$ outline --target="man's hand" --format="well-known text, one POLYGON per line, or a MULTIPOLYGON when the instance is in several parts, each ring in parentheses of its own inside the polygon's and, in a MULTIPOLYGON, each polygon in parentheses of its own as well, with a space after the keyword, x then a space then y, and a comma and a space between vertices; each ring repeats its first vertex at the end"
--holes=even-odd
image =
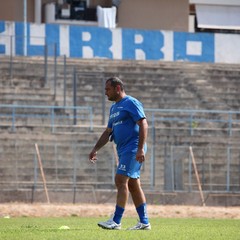
POLYGON ((112 131, 112 129, 108 128, 106 128, 105 131, 104 131, 99 139, 96 144, 93 148, 89 155, 89 160, 93 163, 95 163, 97 160, 97 151, 103 147, 109 140, 109 135, 112 131))
POLYGON ((136 160, 140 163, 144 162, 145 160, 145 154, 143 149, 138 149, 136 156, 136 160))
POLYGON ((96 163, 97 159, 97 151, 96 151, 93 149, 89 155, 89 161, 93 163, 96 163))

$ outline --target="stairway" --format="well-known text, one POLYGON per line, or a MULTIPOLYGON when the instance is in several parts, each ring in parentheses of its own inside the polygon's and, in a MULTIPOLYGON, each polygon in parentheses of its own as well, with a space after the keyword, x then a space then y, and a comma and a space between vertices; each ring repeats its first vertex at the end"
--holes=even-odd
MULTIPOLYGON (((85 126, 74 126, 70 123, 68 127, 59 126, 56 132, 52 132, 50 128, 42 127, 44 122, 34 122, 37 120, 31 120, 31 127, 25 122, 19 122, 16 132, 11 132, 11 124, 8 119, 1 119, 0 156, 1 166, 0 173, 6 184, 2 188, 8 188, 10 181, 24 184, 16 187, 25 188, 36 182, 36 155, 33 143, 38 143, 43 158, 47 181, 53 183, 52 188, 61 187, 63 183, 69 182, 68 188, 72 188, 75 183, 94 182, 98 188, 112 187, 115 163, 112 145, 107 145, 100 153, 98 164, 93 167, 87 160, 90 151, 106 125, 109 110, 111 103, 107 101, 104 92, 105 80, 111 76, 118 76, 124 81, 127 94, 134 96, 143 102, 145 108, 187 110, 191 109, 218 110, 239 110, 239 87, 240 71, 237 65, 219 64, 204 64, 180 62, 134 61, 125 61, 98 59, 67 59, 66 74, 64 74, 64 64, 59 60, 57 67, 57 74, 56 89, 54 89, 54 61, 48 61, 48 81, 44 80, 44 59, 30 58, 19 59, 15 58, 13 68, 12 79, 9 79, 9 65, 1 61, 0 66, 1 79, 0 84, 0 104, 62 106, 64 101, 64 86, 66 86, 66 106, 73 106, 73 68, 76 72, 76 94, 77 106, 89 106, 93 108, 93 118, 94 127, 92 132, 85 126), (74 172, 74 163, 76 171, 74 172)), ((227 127, 225 123, 220 123, 216 126, 212 123, 194 123, 194 136, 189 130, 189 123, 183 122, 157 121, 155 127, 155 146, 152 138, 153 134, 151 115, 149 113, 149 132, 148 141, 149 149, 146 162, 143 167, 142 176, 142 182, 147 189, 152 187, 156 190, 163 190, 166 186, 166 161, 171 157, 169 148, 165 148, 166 144, 173 147, 191 145, 196 148, 202 149, 211 147, 212 152, 205 157, 203 163, 201 154, 197 155, 199 169, 209 169, 202 172, 200 176, 207 189, 210 182, 221 182, 222 186, 211 190, 226 190, 226 154, 218 154, 219 147, 225 149, 229 146, 237 148, 240 140, 238 123, 234 124, 235 129, 232 136, 226 131, 227 127), (211 169, 215 168, 217 172, 216 176, 210 176, 209 163, 211 163, 211 169), (154 164, 152 157, 155 153, 154 164)), ((184 174, 183 185, 188 179, 188 158, 173 159, 184 174)), ((230 182, 232 190, 239 190, 239 185, 235 186, 240 172, 231 170, 232 174, 230 182)), ((236 152, 231 163, 231 169, 239 169, 239 157, 236 152)), ((158 117, 167 117, 167 114, 163 113, 158 117)), ((217 113, 216 118, 223 117, 217 113)), ((38 181, 40 176, 38 171, 38 181)))

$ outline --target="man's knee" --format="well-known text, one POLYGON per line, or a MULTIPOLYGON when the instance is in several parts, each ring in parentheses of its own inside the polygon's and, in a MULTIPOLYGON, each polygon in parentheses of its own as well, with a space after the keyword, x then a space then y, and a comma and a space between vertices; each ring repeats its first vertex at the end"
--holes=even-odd
POLYGON ((115 184, 118 189, 121 188, 128 188, 128 182, 129 178, 126 176, 118 174, 116 174, 115 179, 115 184))
POLYGON ((130 179, 128 183, 128 187, 130 192, 132 193, 133 192, 139 191, 141 189, 139 181, 139 179, 130 179))

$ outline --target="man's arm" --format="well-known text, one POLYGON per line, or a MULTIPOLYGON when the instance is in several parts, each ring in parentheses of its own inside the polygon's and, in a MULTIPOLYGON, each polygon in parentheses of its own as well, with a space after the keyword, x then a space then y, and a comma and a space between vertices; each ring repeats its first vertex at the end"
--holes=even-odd
POLYGON ((102 134, 92 150, 89 155, 89 159, 91 162, 95 162, 97 159, 97 151, 103 147, 109 140, 109 136, 112 130, 111 128, 106 128, 106 129, 102 134))
POLYGON ((136 160, 140 162, 140 163, 144 161, 145 161, 144 145, 147 139, 148 129, 148 124, 146 119, 144 118, 142 119, 140 119, 137 123, 139 126, 139 137, 138 150, 136 156, 136 160))

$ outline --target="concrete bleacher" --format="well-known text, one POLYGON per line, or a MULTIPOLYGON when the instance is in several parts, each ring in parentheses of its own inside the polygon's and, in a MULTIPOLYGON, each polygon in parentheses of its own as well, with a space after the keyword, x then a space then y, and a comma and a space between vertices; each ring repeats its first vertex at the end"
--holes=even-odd
POLYGON ((29 105, 30 102, 31 104, 32 105, 52 105, 55 103, 54 102, 50 88, 45 88, 25 87, 13 86, 15 87, 10 86, 12 87, 5 88, 1 88, 0 92, 1 98, 1 104, 12 104, 25 105, 29 105))
POLYGON ((125 81, 127 93, 140 99, 144 104, 145 108, 156 108, 195 109, 238 110, 238 105, 239 98, 236 93, 239 86, 237 83, 240 74, 239 69, 235 66, 230 65, 225 78, 223 75, 225 70, 221 64, 216 75, 215 65, 213 67, 213 75, 210 71, 211 65, 207 64, 177 63, 175 65, 172 63, 144 63, 137 63, 132 68, 126 64, 126 68, 117 66, 118 62, 111 63, 107 61, 105 69, 103 65, 100 74, 94 75, 99 67, 98 61, 95 68, 91 67, 85 69, 83 64, 76 68, 78 73, 78 84, 80 91, 78 91, 79 97, 79 103, 92 104, 98 104, 102 102, 102 97, 99 90, 102 83, 101 78, 116 75, 120 77, 125 81), (87 71, 92 72, 92 76, 86 76, 82 75, 87 71), (232 99, 234 90, 236 98, 232 99), (88 84, 88 88, 86 90, 86 84, 88 84))
MULTIPOLYGON (((2 189, 5 189, 9 187, 8 182, 18 182, 18 186, 28 188, 35 185, 42 185, 42 180, 35 147, 35 143, 38 145, 47 182, 48 182, 50 189, 54 189, 56 185, 60 185, 66 183, 70 189, 79 182, 98 182, 104 172, 108 170, 111 164, 104 160, 106 159, 112 158, 112 149, 110 145, 102 151, 97 165, 91 165, 88 159, 88 155, 92 147, 92 141, 97 139, 97 135, 93 133, 64 134, 59 133, 55 134, 50 134, 46 132, 12 133, 3 133, 2 131, 0 138, 1 145, 0 150, 1 168, 0 166, 1 180, 7 184, 2 185, 2 189), (74 167, 76 168, 74 172, 74 167)), ((106 178, 100 181, 105 182, 109 184, 112 182, 111 173, 105 174, 106 178)))
MULTIPOLYGON (((8 180, 12 179, 23 183, 21 187, 28 186, 26 182, 34 183, 34 161, 36 154, 33 143, 38 143, 45 163, 46 177, 49 183, 58 180, 58 184, 69 182, 68 188, 73 187, 74 175, 78 183, 85 183, 92 182, 96 184, 95 188, 103 188, 113 183, 113 176, 108 163, 114 164, 113 150, 111 145, 102 150, 99 157, 99 163, 93 167, 87 160, 89 151, 105 127, 103 123, 103 118, 107 119, 110 105, 104 95, 104 84, 107 77, 118 76, 125 82, 127 94, 134 96, 143 102, 145 108, 176 109, 239 110, 239 84, 240 70, 236 65, 172 62, 134 61, 67 59, 66 87, 66 105, 70 107, 73 103, 73 69, 76 68, 77 84, 77 106, 93 106, 94 122, 93 132, 89 128, 81 126, 71 127, 59 127, 56 133, 52 133, 48 128, 41 128, 41 124, 33 119, 29 128, 27 122, 15 123, 19 127, 14 134, 9 127, 1 126, 0 149, 2 165, 0 172, 1 176, 8 180), (73 173, 74 159, 82 159, 76 162, 77 166, 77 173, 73 173), (17 166, 15 172, 10 170, 12 165, 17 166), (56 161, 59 167, 56 171, 56 161), (78 150, 74 153, 74 148, 78 150), (103 106, 107 109, 105 112, 103 106)), ((155 126, 156 141, 157 145, 153 146, 152 137, 151 121, 150 120, 148 161, 151 161, 151 152, 154 146, 155 152, 155 178, 150 181, 153 170, 150 164, 145 164, 143 168, 142 180, 146 189, 152 188, 156 190, 167 190, 165 173, 166 161, 172 157, 177 164, 182 163, 186 168, 183 173, 188 177, 188 164, 187 157, 180 160, 171 155, 171 146, 191 145, 196 148, 211 146, 212 151, 204 160, 211 162, 211 167, 206 163, 202 163, 202 152, 196 151, 196 157, 200 169, 207 168, 204 176, 200 175, 205 182, 206 190, 210 190, 207 185, 212 182, 218 182, 224 185, 211 190, 225 190, 226 170, 225 166, 226 158, 226 153, 214 149, 219 146, 224 148, 229 145, 237 147, 240 139, 237 125, 236 132, 231 138, 225 128, 224 124, 218 126, 218 131, 213 128, 199 125, 194 131, 194 135, 190 135, 188 123, 176 123, 162 122, 155 126), (209 176, 209 167, 218 169, 219 176, 209 176)), ((9 80, 8 65, 0 64, 0 72, 3 76, 1 81, 0 104, 39 105, 51 106, 56 105, 63 106, 64 78, 64 67, 61 61, 57 67, 56 96, 54 92, 53 73, 49 73, 47 83, 44 79, 43 59, 27 58, 24 64, 15 60, 14 64, 13 79, 9 80)), ((233 183, 230 190, 239 191, 239 185, 234 185, 238 180, 238 172, 234 172, 231 182, 233 183)), ((238 169, 239 164, 238 160, 232 160, 231 165, 232 172, 238 169)), ((54 69, 52 60, 48 65, 48 71, 54 69)), ((197 189, 193 179, 193 191, 197 189)), ((234 159, 238 159, 237 153, 234 159)))
MULTIPOLYGON (((114 75, 118 76, 124 80, 128 94, 138 97, 144 104, 146 108, 154 107, 161 108, 174 108, 213 109, 217 110, 220 109, 229 110, 238 109, 239 98, 238 94, 240 70, 237 65, 217 64, 171 62, 143 61, 130 61, 106 60, 93 59, 89 60, 79 59, 69 59, 67 62, 67 69, 66 74, 67 80, 66 84, 67 88, 67 105, 72 105, 72 94, 73 68, 75 68, 77 73, 77 96, 79 105, 85 105, 98 103, 102 103, 102 83, 106 78, 114 75)), ((26 87, 43 86, 44 82, 44 61, 30 58, 25 64, 19 62, 19 68, 17 61, 14 65, 14 80, 10 81, 3 81, 15 86, 23 84, 26 87), (41 69, 41 71, 36 70, 41 69)), ((62 105, 63 101, 64 67, 62 61, 57 64, 57 94, 56 99, 58 105, 62 105)), ((43 87, 52 89, 52 80, 53 71, 48 76, 48 85, 43 87)), ((54 69, 52 61, 48 65, 49 71, 54 69)), ((0 71, 7 73, 8 65, 2 65, 6 67, 0 71)))

